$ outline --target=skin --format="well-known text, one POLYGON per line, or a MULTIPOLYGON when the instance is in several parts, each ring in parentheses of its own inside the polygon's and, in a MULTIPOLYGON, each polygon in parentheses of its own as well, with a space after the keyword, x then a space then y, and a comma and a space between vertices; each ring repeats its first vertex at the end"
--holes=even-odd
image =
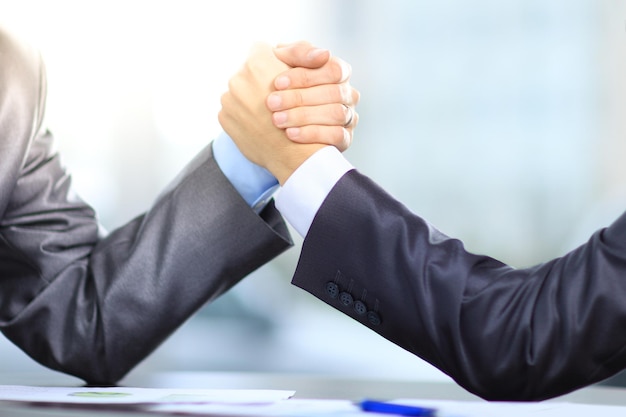
POLYGON ((221 125, 249 160, 268 169, 282 185, 296 169, 311 155, 325 146, 335 146, 343 152, 350 144, 359 118, 354 108, 359 100, 359 92, 349 85, 350 66, 325 50, 316 48, 305 42, 299 42, 274 48, 266 44, 258 44, 253 47, 247 60, 239 71, 229 80, 229 90, 221 97, 222 108, 218 116, 221 125))

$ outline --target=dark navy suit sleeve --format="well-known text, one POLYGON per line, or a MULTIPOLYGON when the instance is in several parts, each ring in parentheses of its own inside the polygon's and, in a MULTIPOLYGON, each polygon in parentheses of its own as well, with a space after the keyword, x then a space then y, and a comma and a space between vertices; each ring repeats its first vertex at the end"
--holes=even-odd
POLYGON ((626 366, 626 217, 622 216, 610 226, 594 234, 587 243, 562 257, 528 269, 515 269, 493 258, 469 253, 459 240, 448 237, 405 207, 364 175, 352 170, 338 182, 319 210, 306 237, 293 282, 396 344, 430 362, 471 392, 488 399, 506 400, 538 400, 560 395, 611 376, 626 366))

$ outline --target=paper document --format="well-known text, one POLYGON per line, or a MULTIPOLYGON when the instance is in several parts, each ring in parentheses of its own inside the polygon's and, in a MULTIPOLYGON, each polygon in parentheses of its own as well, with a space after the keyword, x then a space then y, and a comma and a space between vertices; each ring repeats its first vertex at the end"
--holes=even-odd
MULTIPOLYGON (((591 417, 626 417, 626 407, 622 406, 597 405, 560 402, 543 402, 527 403, 472 401, 450 401, 436 400, 404 399, 392 402, 423 407, 437 408, 436 417, 591 417)), ((213 404, 164 404, 152 406, 147 411, 168 413, 242 417, 394 417, 394 414, 382 414, 363 411, 353 402, 345 400, 297 399, 289 399, 261 405, 213 404)))
POLYGON ((296 391, 276 390, 216 389, 171 389, 114 387, 110 388, 56 387, 8 386, 3 384, 0 388, 0 401, 24 402, 33 403, 72 404, 142 405, 149 404, 226 404, 249 405, 267 404, 292 397, 296 391))
POLYGON ((370 413, 363 413, 353 402, 346 400, 295 399, 287 399, 265 404, 254 405, 230 404, 163 404, 151 406, 146 410, 155 413, 162 413, 173 414, 229 416, 238 417, 354 417, 376 417, 370 413))
MULTIPOLYGON (((63 406, 71 407, 126 408, 157 413, 171 413, 193 415, 276 417, 381 417, 385 415, 360 410, 358 403, 346 400, 304 399, 293 399, 294 391, 277 390, 201 389, 169 389, 117 387, 111 388, 0 386, 0 400, 15 403, 63 406)), ((399 399, 391 402, 414 406, 436 408, 436 417, 588 417, 592 416, 611 417, 626 417, 626 406, 595 405, 548 401, 544 402, 526 403, 476 401, 456 401, 417 399, 399 399)))

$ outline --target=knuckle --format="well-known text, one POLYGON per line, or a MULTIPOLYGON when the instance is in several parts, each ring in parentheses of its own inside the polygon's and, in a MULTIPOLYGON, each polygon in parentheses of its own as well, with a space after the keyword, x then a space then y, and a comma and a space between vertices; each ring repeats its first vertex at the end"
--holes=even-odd
POLYGON ((344 150, 349 148, 351 146, 353 139, 353 131, 351 130, 343 130, 347 133, 344 134, 344 146, 345 146, 344 150))
POLYGON ((338 63, 337 58, 331 58, 327 67, 327 70, 329 74, 330 80, 332 82, 336 82, 334 83, 340 82, 343 77, 343 70, 340 64, 338 63))
POLYGON ((351 104, 354 102, 353 98, 352 89, 349 84, 345 83, 343 83, 338 85, 338 98, 342 103, 347 104, 351 104))
POLYGON ((220 110, 218 113, 218 121, 221 126, 224 127, 227 125, 228 118, 227 117, 223 110, 220 110))
POLYGON ((333 82, 338 83, 349 79, 351 72, 351 68, 349 64, 341 59, 336 57, 332 57, 329 61, 328 68, 333 82))
POLYGON ((260 58, 259 51, 256 51, 254 55, 249 58, 244 64, 239 73, 246 75, 255 74, 264 68, 264 64, 260 58))
POLYGON ((291 81, 290 89, 301 87, 308 87, 308 81, 309 77, 306 70, 300 67, 297 68, 294 68, 289 70, 287 75, 291 81))
POLYGON ((236 76, 231 78, 230 78, 228 82, 228 91, 231 95, 236 96, 237 93, 241 88, 242 81, 236 76))
POLYGON ((352 102, 354 105, 358 104, 360 100, 360 92, 356 89, 352 87, 350 87, 351 90, 349 94, 350 94, 352 102))
POLYGON ((230 92, 226 92, 221 96, 220 101, 220 103, 222 107, 222 111, 227 111, 227 110, 233 101, 233 100, 232 96, 230 92))
POLYGON ((331 103, 342 102, 341 97, 340 89, 338 85, 332 84, 328 84, 319 87, 319 96, 316 102, 321 103, 331 103))
POLYGON ((341 141, 342 151, 347 149, 350 145, 351 138, 351 134, 349 129, 343 128, 342 131, 342 136, 341 141))
POLYGON ((300 85, 306 87, 310 86, 312 80, 310 75, 308 71, 305 70, 300 68, 299 75, 300 75, 299 80, 300 78, 300 85))
POLYGON ((345 120, 346 117, 345 108, 342 103, 338 105, 334 105, 331 109, 330 112, 330 116, 331 120, 335 123, 339 123, 343 124, 342 120, 345 120))
POLYGON ((228 88, 231 92, 235 87, 235 84, 234 77, 231 77, 228 81, 228 88))
POLYGON ((308 126, 306 130, 305 128, 306 136, 302 139, 308 143, 320 142, 323 135, 321 130, 322 130, 320 126, 308 126))
POLYGON ((294 123, 301 125, 312 124, 315 119, 315 110, 306 106, 304 106, 294 110, 294 123))
POLYGON ((302 92, 298 90, 294 90, 293 93, 293 101, 294 107, 299 107, 304 105, 305 104, 305 100, 302 92))
POLYGON ((350 132, 345 128, 341 127, 335 130, 335 134, 333 135, 334 141, 333 145, 342 152, 348 148, 349 144, 350 132))
POLYGON ((349 117, 348 109, 344 104, 341 104, 333 106, 332 115, 333 120, 337 122, 342 124, 346 122, 348 117, 349 117))
POLYGON ((254 60, 248 59, 243 65, 240 70, 240 73, 247 74, 254 73, 256 65, 255 64, 254 60))
POLYGON ((302 126, 300 129, 300 133, 296 140, 297 142, 304 143, 310 143, 319 142, 318 138, 320 137, 318 130, 319 130, 317 126, 302 126))
POLYGON ((294 43, 294 47, 298 50, 299 53, 303 55, 307 53, 310 49, 312 45, 308 42, 303 40, 301 40, 294 43))

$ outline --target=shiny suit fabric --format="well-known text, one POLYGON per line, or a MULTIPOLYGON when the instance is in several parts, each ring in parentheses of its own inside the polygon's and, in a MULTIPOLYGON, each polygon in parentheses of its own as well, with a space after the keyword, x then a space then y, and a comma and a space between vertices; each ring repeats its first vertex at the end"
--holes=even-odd
POLYGON ((515 269, 489 257, 469 253, 459 240, 448 237, 405 207, 365 176, 354 170, 342 177, 320 208, 306 237, 293 282, 396 344, 430 362, 471 392, 491 400, 538 400, 557 396, 611 376, 626 367, 626 216, 622 215, 610 226, 594 234, 586 243, 560 258, 526 269, 515 269))
POLYGON ((156 200, 147 212, 107 235, 101 233, 94 210, 73 194, 70 179, 53 148, 53 138, 43 125, 46 88, 44 69, 38 54, 0 29, 0 329, 4 335, 37 361, 53 369, 74 375, 94 384, 108 384, 116 382, 157 347, 162 341, 200 307, 230 288, 247 274, 285 250, 291 243, 286 226, 271 203, 260 216, 251 210, 224 176, 213 159, 210 146, 203 150, 156 200))

